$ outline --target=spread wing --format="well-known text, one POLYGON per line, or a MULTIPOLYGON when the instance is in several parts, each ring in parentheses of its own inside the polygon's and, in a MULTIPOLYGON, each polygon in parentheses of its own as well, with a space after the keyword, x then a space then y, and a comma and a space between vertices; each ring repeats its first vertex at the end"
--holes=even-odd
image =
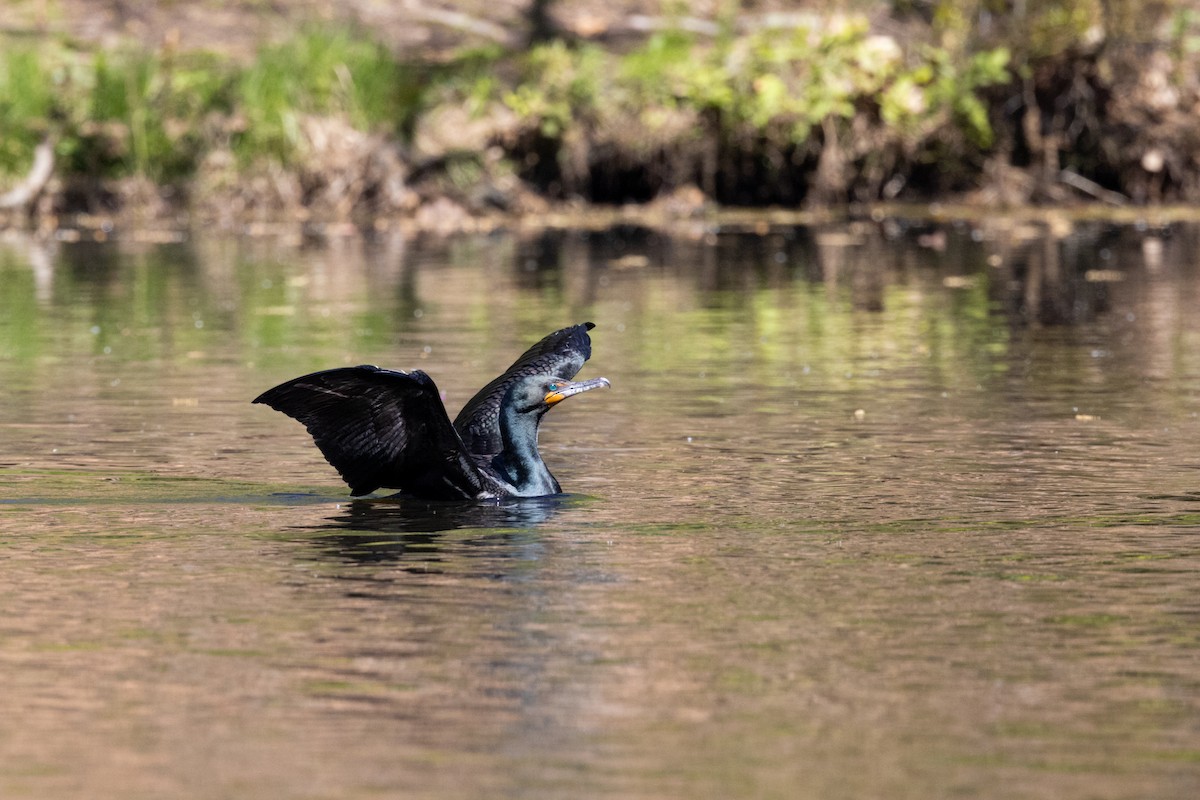
POLYGON ((467 402, 455 419, 454 425, 469 453, 477 455, 494 455, 502 450, 499 422, 500 404, 509 388, 517 380, 528 375, 543 374, 570 380, 578 373, 591 354, 591 344, 588 331, 595 327, 593 323, 587 322, 553 332, 527 350, 501 375, 486 385, 467 402))
POLYGON ((382 488, 399 489, 435 499, 475 498, 483 489, 483 480, 451 424, 433 380, 422 371, 400 372, 368 365, 317 372, 288 381, 265 392, 254 400, 303 422, 327 461, 336 468, 356 496, 382 488))

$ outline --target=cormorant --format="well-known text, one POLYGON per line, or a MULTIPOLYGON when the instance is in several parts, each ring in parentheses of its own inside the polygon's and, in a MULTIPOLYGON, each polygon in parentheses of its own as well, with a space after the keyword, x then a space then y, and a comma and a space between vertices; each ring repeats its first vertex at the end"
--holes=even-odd
POLYGON ((560 493, 562 488, 543 462, 537 447, 538 427, 546 411, 568 397, 610 384, 606 378, 572 381, 592 352, 588 331, 595 326, 589 322, 554 331, 529 349, 504 372, 469 399, 452 424, 433 381, 423 370, 397 371, 370 365, 326 370, 299 377, 268 390, 254 400, 302 422, 329 463, 337 469, 356 497, 386 487, 424 499, 483 499, 542 496, 560 493))

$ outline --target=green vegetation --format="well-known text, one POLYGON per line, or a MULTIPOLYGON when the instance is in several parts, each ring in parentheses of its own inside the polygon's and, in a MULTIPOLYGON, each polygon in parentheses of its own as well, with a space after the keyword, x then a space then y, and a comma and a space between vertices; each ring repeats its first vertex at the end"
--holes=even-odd
POLYGON ((603 139, 605 130, 620 131, 625 120, 640 121, 624 135, 623 145, 636 149, 635 137, 662 143, 653 129, 680 115, 719 119, 710 135, 762 140, 782 146, 804 146, 829 118, 846 124, 867 107, 902 139, 918 139, 948 125, 976 144, 986 145, 991 136, 986 110, 974 92, 1007 79, 1007 53, 1002 47, 956 62, 945 52, 930 47, 906 58, 892 40, 870 35, 864 19, 852 19, 825 29, 770 29, 707 43, 675 30, 656 35, 630 54, 619 55, 588 44, 574 48, 556 40, 513 55, 496 50, 470 52, 458 62, 433 68, 401 63, 382 46, 351 30, 306 29, 284 43, 261 50, 254 62, 242 67, 211 54, 136 50, 86 52, 65 44, 8 44, 0 54, 0 112, 8 122, 0 133, 0 171, 11 178, 26 169, 35 143, 52 133, 67 173, 102 179, 139 175, 164 183, 192 177, 207 151, 223 146, 235 152, 243 167, 268 160, 288 167, 306 146, 302 123, 307 116, 339 118, 356 130, 401 140, 410 134, 431 88, 441 102, 461 103, 481 114, 498 102, 516 114, 521 126, 551 141, 603 139))
POLYGON ((16 174, 26 169, 34 147, 47 128, 56 103, 53 71, 33 47, 13 48, 6 47, 0 50, 0 118, 7 121, 0 131, 0 170, 7 174, 16 174))
MULTIPOLYGON (((1021 15, 1003 13, 987 0, 945 0, 912 6, 930 13, 925 27, 903 41, 873 32, 865 15, 802 16, 787 26, 743 26, 724 18, 715 37, 672 28, 651 35, 629 51, 617 52, 592 43, 553 39, 519 52, 488 45, 437 61, 404 61, 360 29, 309 26, 242 63, 213 53, 179 51, 171 46, 88 51, 69 41, 0 41, 0 186, 27 173, 34 149, 47 136, 55 141, 59 177, 96 183, 132 177, 185 186, 208 168, 225 170, 219 178, 200 182, 201 190, 250 191, 247 176, 294 174, 292 201, 341 210, 380 195, 442 157, 439 188, 466 198, 479 186, 511 185, 514 173, 550 197, 578 195, 595 200, 646 199, 692 183, 722 202, 777 202, 891 199, 902 189, 933 193, 976 186, 989 163, 1014 163, 1042 182, 1063 166, 1139 199, 1197 188, 1171 172, 1175 152, 1191 139, 1163 106, 1176 96, 1180 115, 1188 108, 1183 91, 1148 97, 1118 91, 1118 82, 1137 79, 1112 53, 1095 45, 1099 24, 1113 37, 1134 35, 1127 2, 1056 0, 1021 15), (1151 132, 1160 142, 1124 141, 1149 105, 1168 121, 1151 132), (1131 170, 1149 149, 1157 176, 1131 170), (346 204, 331 195, 350 184, 358 187, 346 204), (1120 100, 1103 109, 1095 99, 1110 95, 1120 100), (1105 133, 1113 110, 1126 116, 1105 133), (422 153, 419 131, 436 146, 422 153), (368 146, 394 153, 381 162, 368 146), (985 16, 996 21, 984 32, 976 23, 985 16), (320 172, 344 171, 338 180, 320 172), (366 175, 387 168, 392 176, 366 175)), ((1153 79, 1180 80, 1199 53, 1196 16, 1182 4, 1166 3, 1157 60, 1147 60, 1153 79)), ((391 190, 390 210, 413 207, 391 190)), ((895 2, 892 10, 903 19, 906 3, 895 2)))
POLYGON ((417 106, 419 91, 415 77, 382 47, 343 30, 328 33, 310 30, 279 46, 264 49, 250 66, 241 68, 212 54, 133 50, 83 52, 62 44, 55 46, 11 45, 0 51, 0 114, 7 122, 0 134, 0 171, 11 177, 27 169, 35 143, 53 133, 69 173, 101 178, 137 175, 168 182, 191 176, 207 149, 229 145, 248 163, 268 157, 288 165, 303 145, 299 121, 305 115, 336 115, 360 130, 379 130, 394 134, 405 128, 417 106))
POLYGON ((1008 49, 999 46, 956 61, 947 51, 927 45, 906 56, 892 38, 871 35, 864 17, 820 28, 767 29, 706 44, 678 30, 657 34, 632 53, 620 57, 590 45, 571 50, 558 41, 533 49, 525 59, 524 80, 504 97, 506 104, 550 139, 576 135, 592 138, 614 132, 628 147, 636 149, 637 143, 662 141, 653 128, 681 114, 692 120, 716 120, 713 138, 757 143, 768 151, 819 144, 818 132, 831 120, 842 134, 857 117, 882 126, 893 143, 915 149, 948 132, 982 148, 992 143, 992 128, 978 90, 1010 80, 1008 49))
POLYGON ((287 163, 304 144, 299 121, 305 115, 342 117, 358 130, 379 130, 396 136, 409 128, 421 97, 418 71, 396 61, 381 44, 364 39, 344 29, 327 32, 314 28, 283 44, 263 50, 251 66, 233 77, 231 94, 236 110, 244 116, 234 147, 247 162, 266 155, 287 163))

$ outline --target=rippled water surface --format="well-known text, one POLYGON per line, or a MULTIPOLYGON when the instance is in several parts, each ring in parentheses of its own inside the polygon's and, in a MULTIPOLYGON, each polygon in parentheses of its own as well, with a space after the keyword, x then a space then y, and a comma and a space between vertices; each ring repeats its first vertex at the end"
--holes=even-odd
POLYGON ((634 229, 435 240, 195 240, 172 244, 0 244, 0 796, 116 798, 1195 798, 1200 789, 1200 230, 1138 226, 918 225, 882 224, 667 236, 634 229), (316 369, 363 362, 430 372, 452 412, 530 343, 557 326, 596 321, 587 377, 608 376, 613 388, 564 402, 543 425, 542 452, 570 495, 542 501, 481 507, 351 499, 299 424, 248 400, 279 381, 316 369))

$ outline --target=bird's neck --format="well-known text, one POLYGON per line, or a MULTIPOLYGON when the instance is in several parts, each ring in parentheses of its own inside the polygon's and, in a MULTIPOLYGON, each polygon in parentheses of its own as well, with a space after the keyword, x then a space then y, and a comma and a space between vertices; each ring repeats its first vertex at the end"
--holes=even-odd
POLYGON ((513 487, 517 496, 538 496, 560 493, 559 484, 549 471, 539 453, 537 441, 541 415, 521 414, 510 408, 502 409, 500 417, 500 427, 503 449, 493 462, 496 469, 513 487))

